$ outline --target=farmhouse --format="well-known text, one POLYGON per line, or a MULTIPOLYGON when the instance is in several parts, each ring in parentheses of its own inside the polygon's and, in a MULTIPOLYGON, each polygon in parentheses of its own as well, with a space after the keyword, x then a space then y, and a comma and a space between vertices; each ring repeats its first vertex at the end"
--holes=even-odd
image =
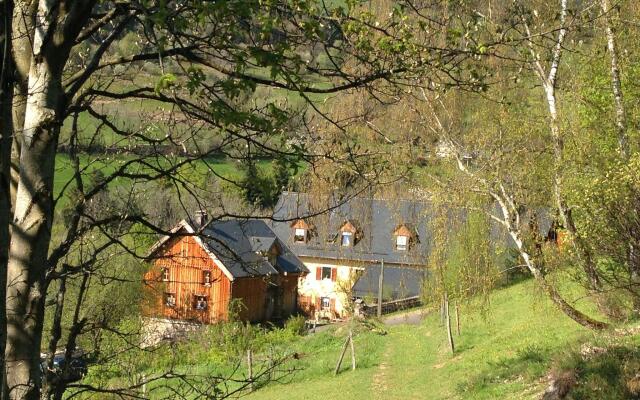
POLYGON ((386 200, 358 197, 346 201, 336 198, 321 198, 304 193, 284 192, 274 210, 273 229, 281 240, 303 261, 310 273, 302 277, 299 287, 299 305, 307 314, 330 319, 344 317, 350 313, 349 304, 353 297, 377 296, 377 280, 381 264, 385 264, 383 299, 400 298, 419 295, 425 275, 431 240, 428 228, 428 218, 429 210, 426 203, 412 200, 386 200))
MULTIPOLYGON (((301 310, 310 317, 335 319, 349 316, 353 299, 377 300, 379 277, 384 263, 383 301, 415 298, 421 295, 428 273, 427 264, 433 240, 429 222, 433 215, 428 203, 415 200, 388 200, 358 197, 345 200, 328 196, 313 196, 304 193, 284 192, 274 209, 273 219, 268 223, 261 220, 230 220, 210 222, 202 214, 192 222, 182 221, 165 237, 153 246, 151 253, 153 265, 144 276, 149 297, 145 307, 145 315, 178 320, 211 323, 228 320, 231 308, 241 319, 254 322, 281 319, 301 310)), ((540 218, 538 213, 536 224, 542 237, 554 239, 555 229, 548 218, 540 218)), ((507 238, 494 226, 492 237, 494 244, 509 247, 507 238)), ((453 213, 454 218, 464 218, 464 213, 453 213)))
POLYGON ((152 265, 144 277, 147 297, 143 311, 147 316, 207 323, 229 320, 230 309, 235 310, 239 319, 255 322, 283 318, 297 311, 297 287, 299 279, 309 271, 295 254, 281 241, 263 220, 231 220, 208 222, 205 214, 201 212, 194 222, 181 221, 168 235, 156 243, 151 250, 152 265))
MULTIPOLYGON (((278 236, 305 264, 310 273, 301 277, 298 302, 301 309, 311 316, 333 319, 347 316, 351 311, 349 307, 353 298, 377 299, 379 278, 384 262, 384 282, 382 290, 382 301, 404 299, 420 296, 428 275, 427 266, 433 240, 431 223, 435 212, 427 201, 396 199, 391 200, 357 197, 344 199, 330 196, 314 196, 306 193, 284 192, 275 207, 272 228, 278 236)), ((547 209, 524 210, 520 218, 529 221, 529 229, 535 231, 537 236, 547 242, 559 243, 560 232, 547 209)), ((512 249, 515 245, 498 224, 491 223, 489 238, 497 256, 508 252, 498 250, 512 249)), ((466 220, 467 212, 462 209, 450 209, 447 217, 458 222, 466 220)), ((499 215, 500 211, 496 204, 495 213, 499 215)))

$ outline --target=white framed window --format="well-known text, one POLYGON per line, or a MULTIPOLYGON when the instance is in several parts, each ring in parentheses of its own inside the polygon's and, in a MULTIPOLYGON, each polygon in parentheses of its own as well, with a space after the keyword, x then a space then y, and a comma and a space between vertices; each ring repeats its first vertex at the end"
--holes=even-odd
POLYGON ((324 310, 329 310, 330 308, 330 298, 328 297, 321 297, 321 309, 324 310))
POLYGON ((331 279, 332 277, 332 268, 330 267, 321 267, 321 279, 331 279))
POLYGON ((205 296, 195 296, 194 301, 194 306, 195 310, 200 310, 198 311, 206 310, 208 307, 207 297, 205 296))
POLYGON ((401 251, 407 250, 408 246, 408 237, 403 235, 398 235, 396 238, 396 249, 399 250, 403 250, 401 251))
POLYGON ((165 306, 172 308, 176 306, 176 298, 174 293, 171 293, 167 292, 165 293, 164 294, 164 302, 165 306))
POLYGON ((349 247, 353 245, 353 234, 350 232, 342 232, 341 245, 344 247, 349 247))
POLYGON ((169 268, 165 267, 161 269, 161 278, 163 282, 168 282, 170 279, 170 273, 169 268))
POLYGON ((294 234, 294 242, 301 243, 307 242, 306 241, 306 230, 302 228, 296 228, 294 234))
POLYGON ((211 286, 211 271, 206 270, 204 271, 203 272, 203 280, 202 282, 204 286, 211 286))

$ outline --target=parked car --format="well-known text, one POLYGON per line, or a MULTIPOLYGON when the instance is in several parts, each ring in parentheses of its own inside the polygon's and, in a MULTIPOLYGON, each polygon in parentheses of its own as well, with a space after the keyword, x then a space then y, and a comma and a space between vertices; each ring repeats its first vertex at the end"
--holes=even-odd
POLYGON ((65 374, 65 369, 67 362, 65 355, 65 351, 55 352, 53 359, 53 365, 51 369, 48 367, 49 355, 45 354, 41 355, 41 370, 43 375, 47 374, 54 379, 63 381, 68 383, 81 380, 88 373, 88 364, 83 352, 80 350, 75 350, 70 357, 70 363, 65 374))

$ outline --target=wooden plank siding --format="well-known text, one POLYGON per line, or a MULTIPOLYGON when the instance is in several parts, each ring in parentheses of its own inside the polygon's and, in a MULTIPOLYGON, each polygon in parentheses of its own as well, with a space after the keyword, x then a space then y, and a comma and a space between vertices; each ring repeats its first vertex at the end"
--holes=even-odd
POLYGON ((299 274, 263 276, 255 277, 237 277, 232 281, 193 236, 176 236, 160 246, 155 252, 153 264, 144 276, 146 291, 142 309, 143 315, 154 317, 185 320, 208 324, 230 320, 230 302, 241 303, 237 308, 232 307, 236 317, 244 321, 259 322, 276 318, 285 318, 297 311, 297 293, 299 274), (196 310, 196 298, 201 296, 207 299, 207 310, 196 310), (165 300, 168 293, 172 294, 175 299, 175 306, 168 306, 165 300), (205 286, 204 271, 210 272, 210 284, 205 286), (168 276, 162 274, 166 268, 168 276))
POLYGON ((150 293, 152 301, 147 301, 148 306, 143 308, 143 312, 150 316, 160 316, 168 318, 191 320, 207 323, 214 323, 228 318, 228 306, 231 293, 231 282, 192 236, 184 236, 170 240, 161 247, 157 253, 153 265, 144 277, 147 289, 150 293), (207 300, 207 310, 195 310, 195 296, 204 296, 207 300), (164 293, 172 293, 177 301, 174 307, 165 306, 164 293), (204 285, 204 271, 211 271, 210 286, 204 285), (169 274, 168 282, 162 280, 162 268, 168 268, 169 274))
POLYGON ((232 298, 243 303, 239 313, 239 319, 246 320, 253 322, 258 322, 266 319, 266 308, 268 281, 268 277, 248 277, 234 280, 232 287, 232 298))
POLYGON ((308 317, 313 317, 315 313, 316 309, 315 298, 311 296, 305 295, 300 295, 298 298, 298 307, 301 312, 308 317))
POLYGON ((281 277, 280 285, 282 289, 282 307, 283 317, 288 316, 294 314, 297 310, 297 304, 298 290, 297 292, 299 277, 298 273, 297 274, 291 275, 281 277))

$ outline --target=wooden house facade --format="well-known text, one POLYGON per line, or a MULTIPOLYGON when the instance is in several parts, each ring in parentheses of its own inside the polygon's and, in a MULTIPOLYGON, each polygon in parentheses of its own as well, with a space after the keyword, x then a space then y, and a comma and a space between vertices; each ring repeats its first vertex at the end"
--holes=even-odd
POLYGON ((182 221, 172 230, 171 234, 154 245, 150 253, 152 264, 144 277, 146 292, 143 308, 145 316, 191 321, 208 324, 228 320, 233 312, 238 319, 254 322, 283 318, 297 311, 297 285, 299 278, 308 271, 303 264, 275 235, 262 220, 231 220, 207 224, 199 228, 182 221))

